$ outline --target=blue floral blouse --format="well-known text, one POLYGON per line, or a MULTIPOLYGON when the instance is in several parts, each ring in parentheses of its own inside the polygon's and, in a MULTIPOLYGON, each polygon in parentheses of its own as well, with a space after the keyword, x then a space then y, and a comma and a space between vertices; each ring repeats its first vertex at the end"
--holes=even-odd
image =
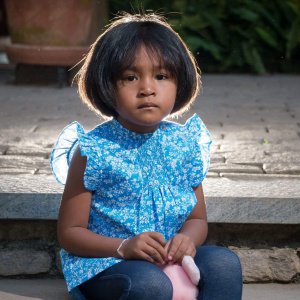
MULTIPOLYGON (((75 149, 79 146, 81 155, 87 157, 87 161, 84 176, 84 184, 87 190, 92 191, 92 197, 88 228, 92 231, 102 235, 119 238, 128 238, 146 231, 154 231, 159 232, 168 240, 178 232, 195 205, 197 200, 193 191, 193 187, 199 186, 205 177, 209 166, 211 137, 204 124, 198 116, 194 115, 183 125, 167 121, 162 121, 158 129, 152 133, 141 134, 133 132, 125 128, 115 119, 103 123, 86 134, 79 123, 73 122, 64 129, 60 135, 51 156, 51 167, 58 182, 65 184, 69 165, 75 149)), ((62 249, 61 256, 63 271, 67 283, 68 289, 76 299, 84 299, 76 287, 105 269, 117 263, 122 260, 114 257, 104 258, 97 257, 91 258, 75 256, 62 249)))

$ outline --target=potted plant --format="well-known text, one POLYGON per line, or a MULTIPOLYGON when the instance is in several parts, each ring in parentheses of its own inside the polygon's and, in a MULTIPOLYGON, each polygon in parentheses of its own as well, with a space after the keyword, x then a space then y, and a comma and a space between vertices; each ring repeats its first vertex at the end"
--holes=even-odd
POLYGON ((5 0, 5 4, 7 16, 7 21, 11 40, 11 44, 6 49, 7 55, 11 63, 16 64, 26 64, 68 67, 76 64, 82 59, 90 44, 94 41, 100 30, 107 20, 108 16, 107 1, 85 0, 45 0, 41 1, 33 0, 5 0))

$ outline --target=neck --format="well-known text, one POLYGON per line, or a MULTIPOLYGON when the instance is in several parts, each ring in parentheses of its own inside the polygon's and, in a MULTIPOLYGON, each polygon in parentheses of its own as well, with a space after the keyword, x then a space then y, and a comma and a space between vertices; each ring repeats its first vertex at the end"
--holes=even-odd
POLYGON ((155 132, 159 126, 159 124, 150 125, 148 126, 136 124, 133 124, 128 122, 122 118, 118 116, 116 119, 122 126, 130 131, 140 134, 144 134, 151 133, 155 132))

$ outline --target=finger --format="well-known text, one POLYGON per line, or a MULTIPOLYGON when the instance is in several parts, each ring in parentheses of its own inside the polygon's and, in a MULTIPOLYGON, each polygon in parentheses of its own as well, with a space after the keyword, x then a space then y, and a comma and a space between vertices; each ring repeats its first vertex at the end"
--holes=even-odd
POLYGON ((149 246, 153 248, 157 251, 159 256, 161 257, 162 261, 165 261, 167 258, 167 251, 161 244, 154 240, 150 240, 152 241, 149 241, 149 246))
POLYGON ((167 259, 167 252, 165 248, 166 242, 162 234, 161 234, 157 232, 149 232, 147 236, 151 239, 147 239, 147 243, 150 247, 154 248, 157 252, 155 253, 151 253, 150 256, 154 257, 154 258, 157 263, 164 264, 167 259))
POLYGON ((182 240, 177 238, 176 237, 176 236, 172 238, 170 244, 168 252, 168 260, 170 261, 174 261, 174 257, 177 251, 180 246, 182 240))
POLYGON ((181 261, 187 250, 187 245, 183 242, 182 242, 173 256, 173 257, 172 261, 175 262, 181 262, 181 261))
POLYGON ((195 245, 191 242, 187 242, 187 246, 186 251, 184 255, 192 256, 195 255, 195 245))
POLYGON ((155 253, 149 256, 153 261, 155 263, 160 265, 164 265, 165 264, 164 260, 160 257, 159 253, 155 252, 157 253, 155 253))
MULTIPOLYGON (((144 252, 146 256, 148 261, 157 263, 158 264, 165 264, 165 260, 163 256, 162 256, 158 250, 151 246, 147 245, 147 247, 142 251, 144 252)), ((161 246, 158 247, 160 247, 164 250, 161 246)), ((158 243, 157 245, 159 245, 158 243)))
POLYGON ((191 255, 193 258, 196 256, 196 249, 194 248, 191 255))
POLYGON ((142 254, 141 252, 140 258, 147 261, 151 263, 155 263, 154 257, 153 257, 145 252, 143 252, 142 254))
POLYGON ((157 242, 163 247, 166 245, 166 242, 163 235, 161 233, 157 232, 150 232, 148 233, 149 237, 150 237, 157 242))
POLYGON ((195 245, 192 245, 189 247, 188 248, 185 255, 188 255, 194 258, 196 254, 196 250, 194 246, 195 245))
POLYGON ((196 254, 196 248, 193 242, 185 241, 187 242, 183 242, 183 244, 185 244, 187 246, 186 249, 181 258, 179 258, 180 262, 182 260, 185 255, 186 255, 190 256, 194 258, 196 254))
POLYGON ((169 240, 166 244, 165 247, 164 247, 167 252, 169 252, 170 249, 169 249, 171 245, 171 241, 173 240, 169 240))
POLYGON ((187 250, 185 254, 184 252, 184 256, 187 255, 185 256, 190 256, 194 258, 195 254, 195 251, 191 249, 192 250, 187 250))
POLYGON ((183 256, 187 254, 193 245, 193 243, 191 243, 190 239, 183 235, 178 235, 173 238, 172 245, 176 245, 176 248, 174 248, 170 251, 174 251, 172 257, 172 261, 175 262, 181 262, 183 256))
POLYGON ((141 258, 146 260, 150 262, 155 262, 163 264, 166 256, 166 251, 164 250, 164 246, 165 242, 163 237, 161 234, 153 232, 145 232, 138 235, 131 239, 131 253, 130 258, 141 258), (163 247, 161 244, 163 241, 163 247))
POLYGON ((146 260, 152 263, 155 263, 155 258, 157 255, 157 251, 153 248, 150 246, 146 244, 148 243, 143 242, 140 247, 137 247, 134 249, 132 258, 135 259, 141 259, 146 260))
POLYGON ((156 263, 163 264, 165 263, 166 256, 166 252, 162 246, 156 242, 155 243, 154 245, 149 245, 149 247, 147 251, 147 253, 156 263))

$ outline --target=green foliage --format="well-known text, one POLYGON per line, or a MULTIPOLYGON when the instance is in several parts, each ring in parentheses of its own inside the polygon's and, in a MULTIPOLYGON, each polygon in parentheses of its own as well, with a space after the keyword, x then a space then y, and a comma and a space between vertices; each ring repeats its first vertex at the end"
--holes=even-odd
POLYGON ((110 8, 113 15, 119 11, 138 12, 150 10, 163 14, 174 28, 181 35, 195 55, 203 71, 220 72, 254 72, 260 74, 271 72, 300 72, 300 0, 275 0, 271 1, 265 0, 258 1, 252 0, 166 0, 162 1, 146 0, 125 1, 117 0, 110 0, 110 8))

